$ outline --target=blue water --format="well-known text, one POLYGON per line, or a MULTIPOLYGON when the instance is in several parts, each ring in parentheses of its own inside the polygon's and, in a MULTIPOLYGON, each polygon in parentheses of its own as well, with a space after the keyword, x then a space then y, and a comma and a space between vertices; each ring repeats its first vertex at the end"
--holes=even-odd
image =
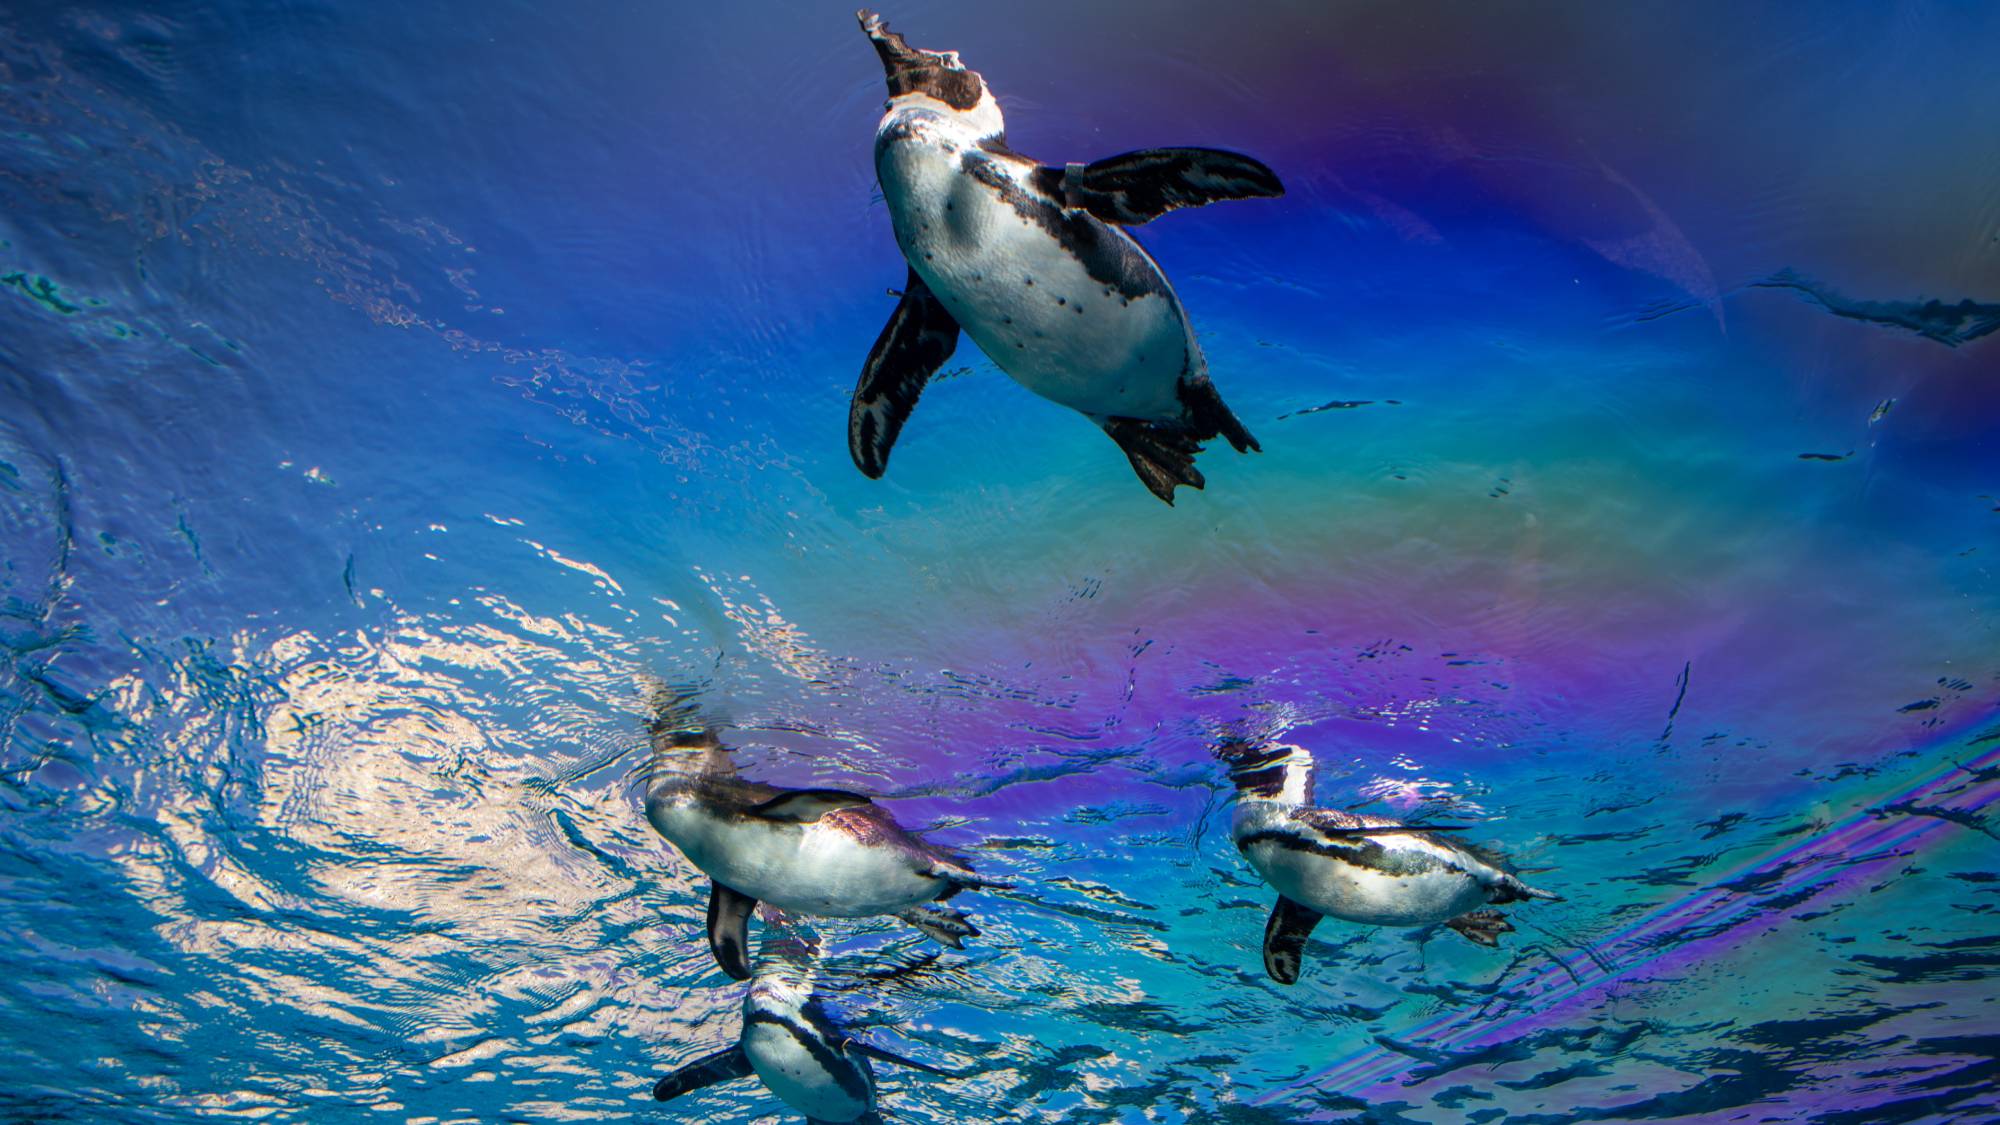
POLYGON ((883 481, 855 472, 844 444, 849 392, 905 276, 870 164, 883 72, 847 10, 806 5, 9 4, 0 26, 0 1014, 0 1118, 25 1121, 795 1120, 755 1079, 654 1103, 656 1078, 736 1040, 743 988, 717 970, 702 932, 707 881, 645 823, 646 724, 660 684, 689 692, 760 781, 859 789, 1017 888, 956 898, 984 933, 951 952, 888 920, 816 920, 822 996, 848 1029, 954 1075, 878 1066, 883 1117, 897 1121, 1993 1121, 2000 901, 2000 275, 2000 13, 1962 4, 1484 8, 1417 5, 916 5, 884 12, 918 46, 958 49, 1001 95, 1013 148, 1056 164, 1173 143, 1232 147, 1268 162, 1287 195, 1171 214, 1139 232, 1188 305, 1219 388, 1265 449, 1204 454, 1207 489, 1158 504, 1095 426, 1022 390, 966 342, 916 410, 883 481), (1498 951, 1440 932, 1322 923, 1295 987, 1267 980, 1258 954, 1271 896, 1232 845, 1216 732, 1250 726, 1314 751, 1321 804, 1468 823, 1566 901, 1520 907, 1498 951))

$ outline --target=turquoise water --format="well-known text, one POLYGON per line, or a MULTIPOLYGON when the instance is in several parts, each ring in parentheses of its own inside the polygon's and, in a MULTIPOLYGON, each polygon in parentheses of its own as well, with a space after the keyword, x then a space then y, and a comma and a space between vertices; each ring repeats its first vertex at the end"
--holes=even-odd
POLYGON ((912 417, 885 480, 861 477, 844 448, 849 391, 905 277, 870 164, 883 72, 845 8, 237 3, 10 5, 0 28, 0 1020, 0 1116, 19 1121, 796 1120, 754 1079, 654 1103, 656 1078, 736 1040, 743 988, 717 970, 702 932, 707 882, 644 821, 645 726, 658 684, 690 690, 760 781, 859 789, 1017 888, 957 898, 984 934, 951 952, 888 920, 818 921, 821 993, 853 1033, 954 1074, 877 1067, 887 1121, 1990 1121, 1996 1101, 2000 750, 2000 149, 1999 16, 1975 5, 1602 7, 917 5, 884 13, 919 46, 958 49, 1001 95, 1015 149, 1057 163, 1171 143, 1238 148, 1271 165, 1288 194, 1169 215, 1139 232, 1188 305, 1219 387, 1265 451, 1206 453, 1207 490, 1158 504, 1094 425, 1023 390, 965 343, 912 417), (1217 732, 1249 725, 1314 751, 1321 804, 1469 824, 1566 901, 1510 909, 1519 930, 1493 951, 1440 932, 1322 923, 1295 987, 1267 980, 1258 954, 1271 895, 1232 846, 1217 732))

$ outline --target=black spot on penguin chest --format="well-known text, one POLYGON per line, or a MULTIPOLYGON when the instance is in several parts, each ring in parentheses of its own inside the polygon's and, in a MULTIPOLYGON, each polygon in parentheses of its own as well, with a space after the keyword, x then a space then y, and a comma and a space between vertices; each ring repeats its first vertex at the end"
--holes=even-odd
POLYGON ((990 191, 1025 220, 1047 233, 1086 270, 1087 276, 1127 302, 1146 296, 1171 297, 1163 277, 1130 236, 1115 230, 1083 211, 1068 212, 1043 194, 1026 189, 1011 176, 998 157, 980 150, 965 150, 960 157, 961 167, 969 177, 990 191))

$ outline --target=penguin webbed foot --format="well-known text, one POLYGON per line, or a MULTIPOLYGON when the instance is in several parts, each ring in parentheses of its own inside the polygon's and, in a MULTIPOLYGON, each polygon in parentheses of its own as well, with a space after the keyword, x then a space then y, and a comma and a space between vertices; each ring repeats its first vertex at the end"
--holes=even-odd
POLYGON ((1201 452, 1201 445, 1183 432, 1133 418, 1110 418, 1099 421, 1102 427, 1123 450, 1139 478, 1154 495, 1169 505, 1174 504, 1174 489, 1183 484, 1198 490, 1205 488, 1205 478, 1194 465, 1194 457, 1201 452))
POLYGON ((954 949, 963 949, 964 938, 979 936, 980 932, 963 912, 932 902, 897 913, 895 917, 940 943, 954 949))
POLYGON ((1477 910, 1446 921, 1446 925, 1473 943, 1488 948, 1497 948, 1502 935, 1516 930, 1501 912, 1494 910, 1477 910))

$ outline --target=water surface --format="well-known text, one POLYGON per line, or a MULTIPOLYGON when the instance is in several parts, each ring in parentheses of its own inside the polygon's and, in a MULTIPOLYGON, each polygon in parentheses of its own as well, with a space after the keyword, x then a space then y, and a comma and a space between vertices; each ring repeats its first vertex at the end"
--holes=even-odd
POLYGON ((960 49, 1002 96, 1014 148, 1056 163, 1167 143, 1230 146, 1268 161, 1288 195, 1171 215, 1140 232, 1194 316, 1218 384, 1265 452, 1205 456, 1208 489, 1161 506, 1090 423, 1024 392, 966 344, 905 429, 886 480, 863 479, 844 449, 847 395, 904 276, 869 164, 882 72, 846 10, 794 6, 15 3, 0 26, 0 1052, 0 1115, 23 1121, 789 1120, 755 1082, 653 1104, 655 1077, 735 1039, 739 999, 701 938, 705 881, 644 824, 638 777, 653 686, 691 687, 770 781, 863 788, 1021 890, 966 898, 985 934, 961 955, 880 921, 822 925, 836 1004, 864 1034, 965 1077, 882 1072, 892 1121, 1985 1121, 1996 1115, 2000 759, 2000 343, 2000 85, 1990 62, 2000 14, 1961 5, 1545 7, 918 4, 884 13, 919 46, 960 49), (1470 822, 1568 900, 1514 912, 1521 930, 1497 953, 1439 934, 1323 924, 1297 987, 1268 982, 1257 958, 1269 896, 1228 842, 1228 785, 1207 751, 1218 728, 1249 723, 1315 750, 1323 803, 1470 822))

